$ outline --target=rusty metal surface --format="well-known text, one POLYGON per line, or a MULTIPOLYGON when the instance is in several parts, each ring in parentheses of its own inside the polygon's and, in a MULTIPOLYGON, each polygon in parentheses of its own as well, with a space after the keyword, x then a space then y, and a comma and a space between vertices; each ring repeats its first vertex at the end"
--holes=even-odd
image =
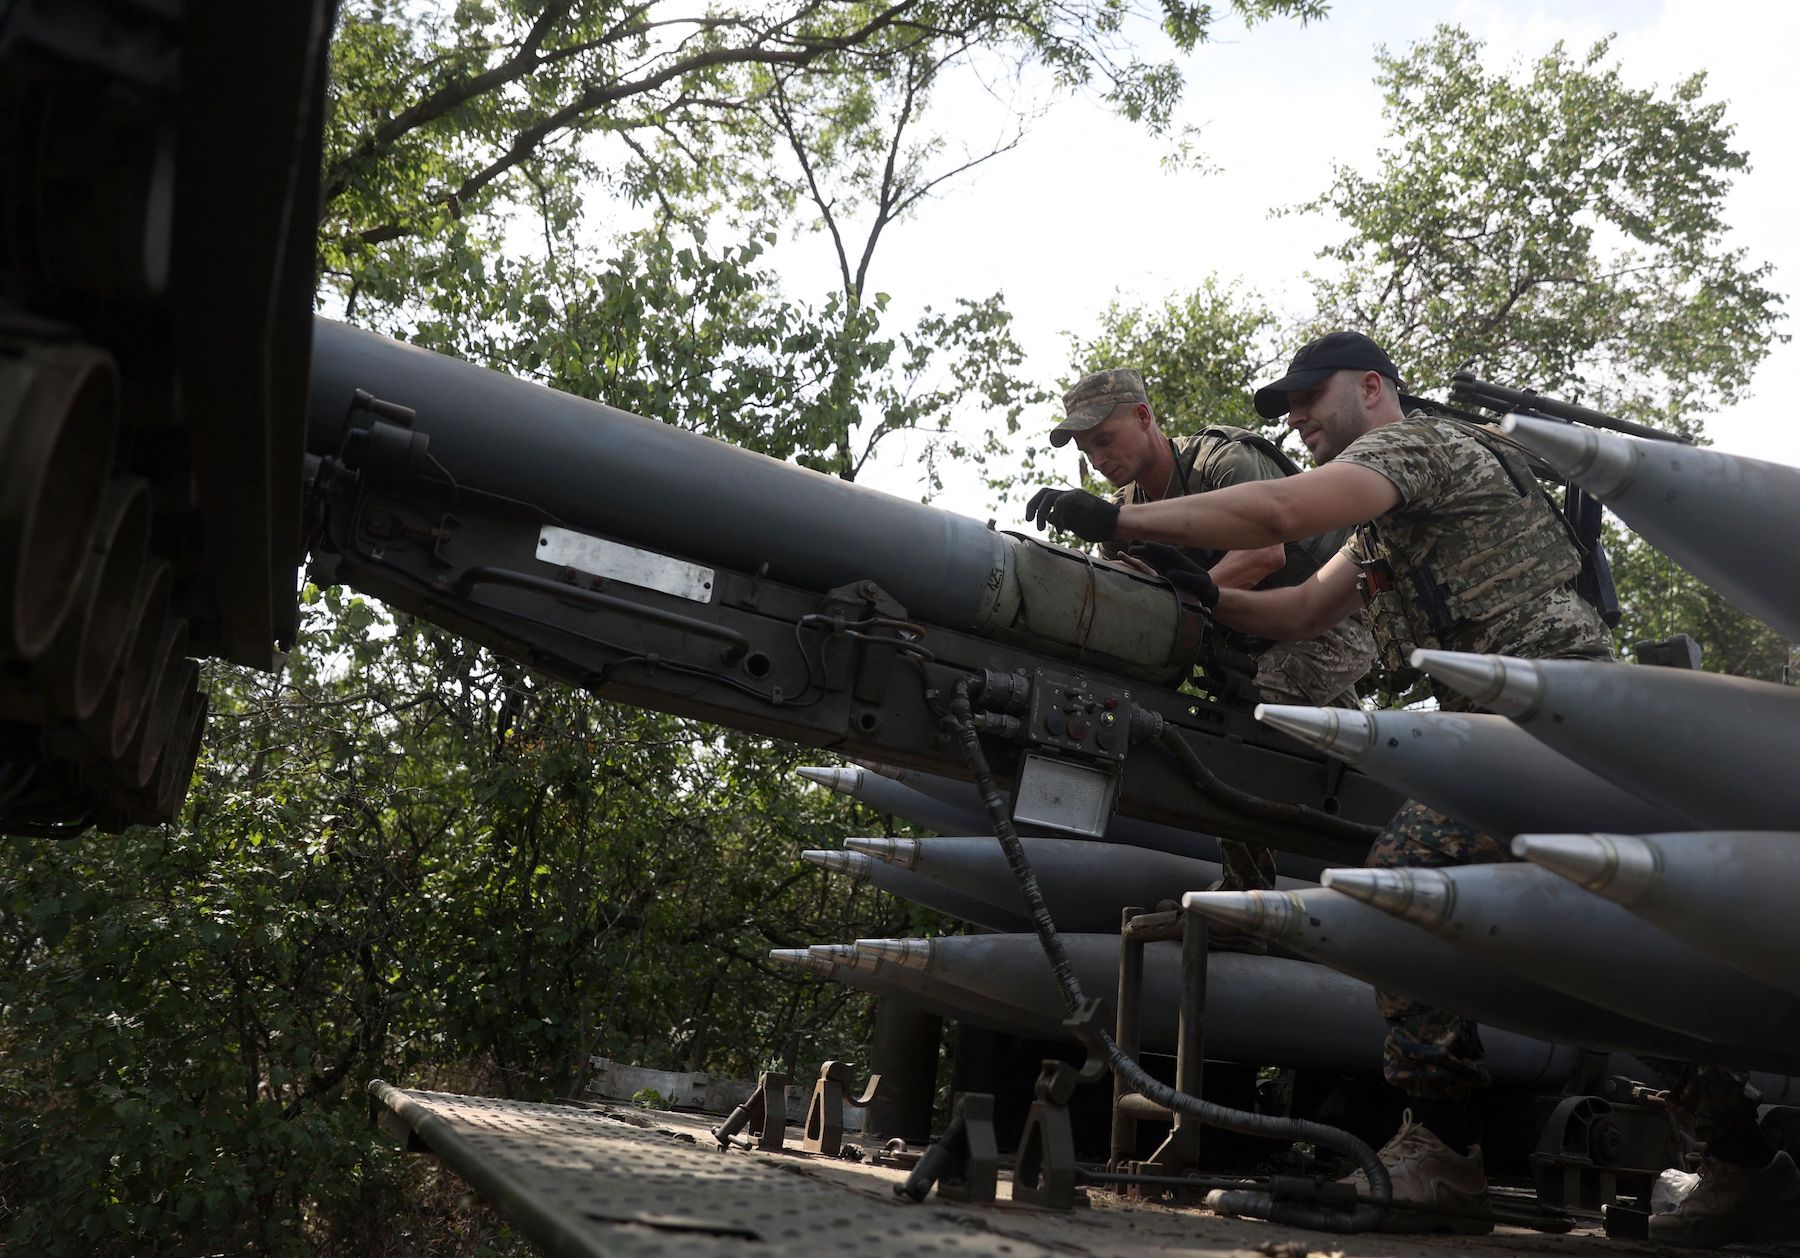
POLYGON ((654 1255, 737 1256, 998 1255, 1012 1258, 1140 1258, 1174 1254, 1245 1258, 1278 1246, 1287 1252, 1360 1258, 1488 1258, 1546 1254, 1582 1258, 1649 1258, 1662 1252, 1643 1243, 1605 1239, 1586 1225, 1574 1235, 1545 1236, 1503 1227, 1492 1237, 1337 1236, 1137 1202, 1090 1190, 1087 1206, 1069 1213, 1014 1204, 1003 1172, 996 1204, 974 1207, 930 1199, 920 1206, 898 1201, 892 1193, 906 1170, 794 1154, 720 1153, 707 1135, 708 1118, 697 1115, 539 1105, 398 1089, 379 1082, 372 1086, 385 1129, 415 1146, 429 1149, 498 1207, 516 1228, 550 1254, 634 1257, 654 1255))

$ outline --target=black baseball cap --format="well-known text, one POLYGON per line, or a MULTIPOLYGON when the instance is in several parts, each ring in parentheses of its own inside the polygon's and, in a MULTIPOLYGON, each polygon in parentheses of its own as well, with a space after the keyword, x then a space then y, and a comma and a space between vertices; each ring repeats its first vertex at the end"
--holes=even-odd
POLYGON ((1400 385, 1397 369, 1385 351, 1369 337, 1355 331, 1336 331, 1317 338, 1301 348, 1291 361, 1287 375, 1257 391, 1254 397, 1255 410, 1264 418, 1275 419, 1287 413, 1289 406, 1287 394, 1313 388, 1338 370, 1374 370, 1400 385))

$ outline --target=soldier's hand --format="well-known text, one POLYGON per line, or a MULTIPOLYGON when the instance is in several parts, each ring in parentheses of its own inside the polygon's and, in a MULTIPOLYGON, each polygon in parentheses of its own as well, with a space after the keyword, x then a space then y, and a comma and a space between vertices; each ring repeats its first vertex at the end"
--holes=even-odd
POLYGON ((1038 491, 1028 503, 1026 516, 1041 531, 1050 526, 1073 534, 1086 541, 1099 542, 1113 540, 1116 531, 1119 508, 1117 504, 1077 489, 1044 488, 1038 491))
POLYGON ((1135 549, 1137 557, 1154 569, 1179 589, 1189 594, 1210 610, 1215 607, 1219 598, 1219 590, 1208 571, 1178 547, 1155 542, 1142 544, 1135 549))

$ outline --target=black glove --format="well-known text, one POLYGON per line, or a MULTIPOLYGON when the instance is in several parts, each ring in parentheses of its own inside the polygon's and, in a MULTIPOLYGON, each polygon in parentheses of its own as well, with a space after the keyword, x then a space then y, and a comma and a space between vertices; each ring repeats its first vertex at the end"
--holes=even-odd
POLYGON ((1209 572, 1180 548, 1167 544, 1150 542, 1142 544, 1133 550, 1133 554, 1162 575, 1179 589, 1191 595, 1209 610, 1215 607, 1219 598, 1219 591, 1209 572))
POLYGON ((1026 517, 1035 523, 1040 532, 1049 526, 1071 533, 1086 541, 1101 542, 1112 540, 1116 533, 1119 505, 1078 489, 1043 488, 1037 492, 1027 505, 1026 517))

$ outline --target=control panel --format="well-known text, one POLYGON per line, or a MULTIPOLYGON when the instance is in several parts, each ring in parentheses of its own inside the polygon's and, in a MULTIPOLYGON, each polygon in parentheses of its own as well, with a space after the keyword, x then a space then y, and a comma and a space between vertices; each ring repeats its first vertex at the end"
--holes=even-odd
POLYGON ((1046 748, 1118 761, 1123 759, 1128 748, 1131 699, 1128 691, 1107 689, 1092 683, 1083 675, 1040 669, 1032 675, 1026 733, 1028 740, 1046 748))

